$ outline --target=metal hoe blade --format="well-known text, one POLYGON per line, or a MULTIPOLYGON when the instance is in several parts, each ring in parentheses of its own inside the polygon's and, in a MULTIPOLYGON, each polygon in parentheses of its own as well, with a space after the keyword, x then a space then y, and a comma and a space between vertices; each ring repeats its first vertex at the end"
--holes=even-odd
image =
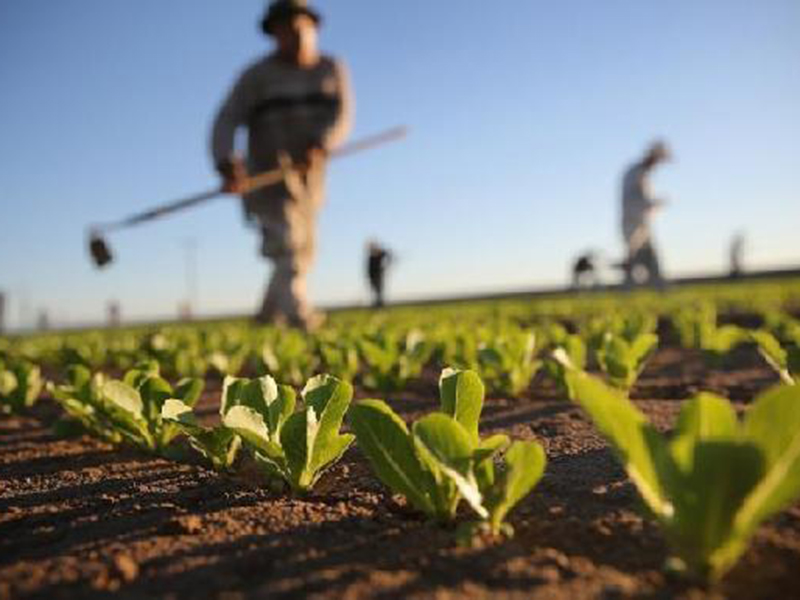
POLYGON ((113 262, 113 255, 105 239, 96 233, 91 233, 89 241, 89 249, 94 265, 98 268, 102 268, 112 262, 113 262))

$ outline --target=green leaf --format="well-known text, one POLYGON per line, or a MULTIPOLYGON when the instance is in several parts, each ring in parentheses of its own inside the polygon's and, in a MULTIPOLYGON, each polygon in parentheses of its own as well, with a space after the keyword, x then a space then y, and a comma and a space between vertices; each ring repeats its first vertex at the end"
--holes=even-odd
POLYGON ((310 488, 314 482, 314 472, 311 468, 311 461, 313 453, 313 446, 319 427, 315 410, 310 406, 304 411, 293 414, 287 421, 282 429, 281 436, 281 445, 285 454, 289 477, 289 482, 293 489, 300 491, 304 491, 310 488))
POLYGON ((484 386, 479 376, 473 371, 463 371, 451 369, 446 369, 442 372, 439 382, 441 408, 444 413, 452 417, 463 426, 477 444, 479 438, 479 423, 484 400, 484 386))
POLYGON ((279 386, 271 375, 256 379, 249 380, 231 377, 226 377, 223 384, 223 397, 220 409, 221 415, 225 415, 233 406, 245 406, 251 408, 260 414, 269 431, 271 441, 276 444, 280 444, 281 429, 286 421, 295 410, 296 394, 290 386, 279 386))
POLYGON ((175 397, 181 399, 188 407, 194 407, 201 396, 204 388, 204 380, 197 378, 187 378, 178 382, 178 383, 175 389, 175 397))
POLYGON ((773 335, 766 331, 756 331, 750 333, 751 338, 756 342, 760 353, 765 360, 779 375, 783 381, 789 385, 793 385, 795 382, 789 363, 789 352, 782 347, 780 343, 773 335))
POLYGON ((350 412, 350 419, 355 432, 358 445, 369 461, 379 479, 394 492, 404 495, 413 506, 429 515, 435 515, 435 508, 430 495, 432 484, 431 475, 425 471, 416 453, 406 425, 387 404, 379 400, 364 400, 354 405, 350 412))
POLYGON ((575 394, 575 399, 587 412, 598 429, 607 440, 651 511, 660 518, 670 518, 673 513, 673 507, 668 497, 659 473, 669 472, 671 463, 666 442, 632 403, 597 379, 584 373, 572 371, 567 374, 568 383, 575 394))
POLYGON ((746 539, 732 534, 734 518, 744 499, 762 477, 764 466, 762 453, 752 444, 712 436, 698 439, 692 447, 691 458, 681 466, 681 472, 670 491, 676 507, 675 517, 666 528, 667 534, 680 557, 694 574, 704 578, 717 579, 732 565, 746 546, 746 539))
POLYGON ((510 440, 508 436, 504 434, 497 434, 481 441, 478 447, 473 453, 475 476, 480 489, 488 489, 494 482, 495 477, 494 460, 495 455, 504 450, 509 446, 510 440))
POLYGON ((120 433, 128 438, 133 443, 149 450, 155 450, 156 444, 150 432, 144 411, 144 404, 138 391, 123 382, 111 380, 103 385, 101 393, 106 402, 104 409, 114 426, 120 428, 120 433))
POLYGON ((736 519, 736 529, 746 534, 754 531, 758 524, 781 510, 800 496, 800 386, 783 386, 771 390, 760 396, 749 410, 744 421, 744 439, 751 442, 763 453, 766 465, 766 472, 763 479, 748 497, 736 519))
POLYGON ((736 413, 728 400, 708 393, 701 393, 692 400, 684 403, 678 418, 676 430, 678 436, 689 436, 694 439, 709 439, 731 437, 737 436, 740 429, 736 413))
POLYGON ((117 408, 123 411, 135 419, 143 419, 144 404, 138 391, 132 387, 122 382, 112 380, 105 383, 102 390, 104 397, 112 403, 117 408))
POLYGON ((543 448, 536 442, 515 441, 510 447, 505 456, 505 468, 498 476, 498 480, 487 493, 486 505, 490 515, 490 525, 494 533, 499 533, 503 522, 509 511, 531 491, 542 477, 546 464, 546 456, 543 448))
POLYGON ((587 354, 586 346, 581 336, 577 335, 569 335, 565 338, 562 346, 568 357, 572 365, 579 370, 585 369, 587 354))
POLYGON ((0 397, 10 397, 13 392, 18 388, 18 383, 17 378, 13 372, 9 370, 0 370, 0 397))
POLYGON ((643 367, 644 363, 657 348, 658 344, 658 335, 651 333, 638 335, 632 343, 630 348, 637 371, 643 367))
POLYGON ((195 434, 201 433, 203 429, 198 423, 191 406, 178 399, 168 399, 164 404, 162 408, 161 415, 164 421, 172 422, 188 433, 195 434))
POLYGON ((255 449, 266 457, 284 466, 285 458, 283 449, 277 444, 270 440, 269 432, 261 415, 255 409, 245 406, 232 406, 223 417, 223 425, 240 436, 255 449))
POLYGON ((159 424, 161 409, 165 401, 175 395, 169 383, 163 379, 157 376, 148 376, 139 380, 139 385, 138 390, 143 401, 144 407, 144 417, 151 426, 151 431, 158 428, 159 424))
POLYGON ((438 484, 437 489, 444 491, 442 507, 454 515, 458 497, 453 498, 444 486, 445 478, 453 483, 461 495, 483 519, 489 515, 483 504, 483 498, 476 481, 472 467, 473 455, 475 446, 472 438, 465 428, 449 415, 433 413, 417 421, 412 428, 414 444, 419 457, 431 472, 438 484))
POLYGON ((228 469, 233 465, 241 443, 240 437, 231 430, 223 426, 208 429, 199 425, 191 407, 182 401, 175 399, 168 399, 162 408, 162 419, 166 422, 173 424, 182 432, 188 436, 190 444, 194 448, 209 460, 214 468, 218 470, 228 469))
POLYGON ((319 421, 319 425, 311 447, 311 458, 309 468, 314 472, 325 468, 339 459, 354 440, 354 436, 350 434, 341 435, 340 431, 344 417, 350 405, 353 393, 352 385, 327 375, 310 380, 303 393, 304 401, 314 410, 319 421))
POLYGON ((190 437, 190 442, 193 447, 211 461, 213 467, 218 470, 230 469, 234 463, 241 444, 241 438, 232 431, 224 427, 220 426, 209 430, 205 430, 194 436, 190 437))

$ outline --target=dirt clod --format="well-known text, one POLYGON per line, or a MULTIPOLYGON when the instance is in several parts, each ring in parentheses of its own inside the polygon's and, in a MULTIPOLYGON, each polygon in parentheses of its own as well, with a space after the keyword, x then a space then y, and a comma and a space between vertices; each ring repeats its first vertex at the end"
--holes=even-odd
POLYGON ((114 565, 117 572, 125 583, 132 583, 139 575, 139 565, 129 554, 117 554, 114 559, 114 565))

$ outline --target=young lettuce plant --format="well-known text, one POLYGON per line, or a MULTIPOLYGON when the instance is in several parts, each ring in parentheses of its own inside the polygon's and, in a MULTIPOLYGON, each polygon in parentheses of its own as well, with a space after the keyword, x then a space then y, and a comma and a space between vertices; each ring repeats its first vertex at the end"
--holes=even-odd
POLYGON ((669 438, 661 435, 631 402, 596 378, 572 370, 568 375, 577 400, 607 440, 638 490, 646 507, 659 523, 675 555, 672 564, 690 576, 712 581, 718 580, 736 563, 760 524, 800 497, 800 386, 786 386, 773 389, 757 398, 740 423, 729 401, 710 394, 701 394, 683 406, 673 435, 669 438))
POLYGON ((387 392, 400 390, 411 379, 419 376, 434 350, 433 346, 427 343, 423 334, 418 330, 412 329, 402 336, 391 330, 361 339, 358 344, 359 350, 364 363, 365 371, 362 378, 366 388, 387 392))
POLYGON ((0 359, 0 413, 17 413, 34 405, 42 390, 43 384, 39 367, 25 360, 21 360, 7 363, 0 359))
POLYGON ((200 425, 191 406, 180 400, 168 398, 162 407, 162 418, 164 422, 173 424, 183 434, 188 438, 190 445, 209 461, 213 468, 218 471, 226 471, 232 469, 241 445, 241 438, 235 433, 223 425, 218 425, 210 428, 200 425))
POLYGON ((490 343, 483 345, 478 351, 478 368, 483 379, 493 393, 501 394, 507 396, 516 396, 526 390, 542 363, 534 360, 536 338, 533 332, 514 331, 509 330, 504 334, 497 337, 490 343))
POLYGON ((319 349, 326 371, 330 374, 344 381, 352 382, 357 375, 360 365, 358 351, 355 342, 347 341, 341 341, 330 339, 321 339, 319 343, 319 349))
POLYGON ((256 360, 257 369, 262 373, 271 375, 281 382, 285 382, 295 386, 300 386, 315 372, 319 361, 308 338, 298 331, 291 330, 287 331, 276 331, 271 339, 264 343, 256 360))
POLYGON ((253 451, 257 461, 264 466, 270 476, 282 479, 297 493, 308 493, 326 470, 337 462, 354 440, 353 434, 340 434, 341 424, 351 402, 353 391, 349 384, 328 375, 321 375, 312 378, 307 382, 301 394, 304 405, 304 410, 295 412, 296 394, 289 386, 278 386, 270 376, 257 380, 227 379, 223 402, 223 425, 242 438, 253 451))
POLYGON ((748 341, 749 335, 747 331, 734 325, 725 325, 717 327, 711 328, 702 331, 700 341, 700 345, 705 361, 711 366, 717 368, 723 365, 726 358, 736 347, 743 343, 748 341))
POLYGON ((76 364, 68 367, 66 377, 67 383, 57 386, 52 386, 53 397, 59 403, 66 414, 66 418, 57 423, 57 429, 65 434, 72 434, 75 430, 84 431, 111 444, 120 445, 123 441, 123 437, 104 409, 104 402, 100 392, 106 378, 100 373, 93 375, 87 367, 81 364, 76 364))
POLYGON ((707 363, 714 367, 718 367, 723 364, 725 357, 738 345, 749 340, 747 332, 734 325, 718 325, 716 308, 710 304, 702 304, 690 309, 684 309, 672 315, 673 324, 677 330, 683 347, 701 350, 707 363))
POLYGON ((654 334, 643 334, 630 341, 609 332, 605 336, 602 344, 597 353, 598 364, 613 386, 626 391, 631 388, 639 376, 647 362, 658 347, 658 337, 654 334))
POLYGON ((556 383, 559 393, 570 399, 574 398, 572 392, 569 388, 567 376, 568 365, 579 370, 585 370, 587 358, 587 348, 581 335, 568 335, 563 338, 560 344, 555 347, 552 354, 545 359, 544 364, 545 370, 556 383))
POLYGON ((775 336, 764 330, 750 333, 751 338, 757 345, 760 353, 765 360, 778 374, 783 382, 789 385, 793 385, 800 381, 800 345, 794 344, 781 344, 775 336))
POLYGON ((175 424, 163 420, 162 415, 163 404, 169 399, 178 399, 190 407, 197 403, 203 388, 203 382, 196 379, 184 379, 174 388, 159 376, 158 363, 148 362, 126 373, 122 381, 106 380, 101 377, 92 377, 85 368, 73 370, 71 383, 56 389, 56 395, 68 413, 89 429, 108 441, 119 439, 151 452, 163 453, 179 431, 175 424))
POLYGON ((478 526, 494 533, 513 533, 505 519, 507 514, 536 484, 544 471, 545 457, 542 447, 534 442, 515 442, 510 445, 506 435, 497 435, 481 440, 478 430, 484 395, 483 384, 475 372, 445 369, 440 380, 441 411, 425 416, 413 424, 410 432, 404 422, 384 401, 367 399, 355 405, 351 411, 351 419, 359 445, 379 479, 395 493, 405 496, 410 504, 433 519, 444 522, 454 521, 461 499, 465 500, 482 521, 478 526), (507 448, 501 469, 496 469, 495 458, 507 448))

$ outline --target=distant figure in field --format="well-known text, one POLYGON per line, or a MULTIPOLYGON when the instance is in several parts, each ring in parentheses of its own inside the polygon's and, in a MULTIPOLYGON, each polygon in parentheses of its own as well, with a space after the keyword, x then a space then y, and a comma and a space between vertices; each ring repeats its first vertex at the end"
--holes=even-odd
POLYGON ((664 206, 664 202, 653 197, 650 187, 649 176, 655 167, 671 158, 670 151, 664 143, 659 141, 651 145, 644 157, 629 168, 624 175, 622 189, 622 231, 627 253, 625 260, 622 266, 625 275, 624 284, 629 287, 637 283, 637 275, 643 271, 647 274, 641 283, 663 286, 663 279, 657 253, 653 244, 651 230, 651 221, 655 212, 664 206))
POLYGON ((369 282, 373 295, 373 308, 380 308, 384 306, 384 300, 385 278, 386 271, 393 259, 392 253, 377 242, 373 240, 368 243, 367 250, 367 274, 369 282))
POLYGON ((243 193, 247 175, 283 168, 286 174, 283 182, 244 195, 245 214, 262 232, 262 255, 270 259, 274 267, 266 294, 256 319, 264 323, 282 323, 308 330, 321 323, 323 316, 312 309, 306 294, 306 280, 314 259, 317 215, 324 201, 326 165, 329 153, 344 141, 350 128, 351 94, 345 67, 340 61, 319 53, 317 39, 321 16, 303 0, 275 0, 270 4, 261 24, 263 32, 275 42, 275 50, 252 64, 240 75, 218 113, 213 127, 212 155, 226 192, 243 193), (248 135, 246 161, 236 152, 235 139, 239 128, 246 128, 248 135))
POLYGON ((730 266, 730 278, 736 278, 742 275, 744 268, 743 269, 745 244, 745 237, 743 233, 739 232, 732 239, 729 252, 730 266))
POLYGON ((114 300, 108 302, 107 307, 107 314, 108 326, 112 328, 118 328, 121 324, 121 306, 119 302, 114 300))
POLYGON ((594 287, 599 285, 599 280, 597 258, 595 252, 586 252, 578 257, 575 261, 572 268, 572 284, 573 288, 578 289, 586 287, 594 287))
POLYGON ((50 320, 48 311, 45 308, 39 311, 37 319, 37 330, 43 332, 50 331, 50 320))

